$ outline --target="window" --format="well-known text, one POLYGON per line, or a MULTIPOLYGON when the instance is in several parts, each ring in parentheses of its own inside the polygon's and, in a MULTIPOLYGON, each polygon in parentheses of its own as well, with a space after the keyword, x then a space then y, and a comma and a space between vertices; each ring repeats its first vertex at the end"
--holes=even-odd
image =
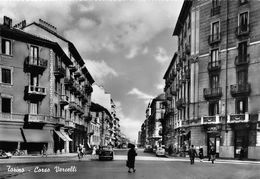
POLYGON ((241 42, 243 43, 239 43, 238 48, 238 61, 241 62, 246 62, 247 60, 247 42, 241 42))
POLYGON ((215 8, 219 6, 220 4, 220 0, 212 0, 212 7, 215 8))
POLYGON ((54 105, 55 109, 55 117, 58 117, 58 108, 57 104, 54 105))
POLYGON ((30 48, 30 64, 34 64, 37 65, 38 63, 38 47, 32 46, 30 48))
POLYGON ((240 5, 246 4, 248 1, 249 0, 239 0, 240 5))
POLYGON ((2 68, 2 83, 11 84, 11 69, 2 68))
POLYGON ((219 106, 218 101, 213 101, 215 102, 211 102, 209 105, 209 116, 213 116, 217 114, 219 114, 219 106))
POLYGON ((249 19, 248 14, 250 13, 246 12, 242 12, 244 13, 240 13, 239 16, 239 32, 246 32, 250 29, 248 27, 249 21, 249 19))
POLYGON ((219 54, 219 50, 217 49, 215 49, 211 51, 211 66, 214 67, 218 66, 218 62, 219 58, 218 60, 219 54))
POLYGON ((11 113, 11 98, 3 97, 2 98, 2 113, 11 113))
POLYGON ((212 23, 211 29, 212 41, 219 40, 220 36, 220 32, 219 21, 212 23))
POLYGON ((217 75, 212 75, 210 78, 210 84, 211 88, 215 88, 219 87, 219 76, 217 75))
POLYGON ((31 72, 30 77, 30 85, 35 86, 39 86, 39 80, 38 75, 32 74, 31 72))
POLYGON ((236 113, 239 114, 243 114, 248 111, 248 102, 247 98, 240 98, 242 99, 237 99, 236 102, 236 113))
POLYGON ((36 103, 30 103, 30 114, 38 114, 38 104, 36 103))
POLYGON ((245 87, 246 82, 247 84, 247 71, 245 70, 241 70, 237 72, 237 77, 238 85, 242 87, 239 88, 243 88, 243 85, 245 87))
POLYGON ((2 40, 2 54, 9 55, 11 55, 11 40, 3 39, 2 40))

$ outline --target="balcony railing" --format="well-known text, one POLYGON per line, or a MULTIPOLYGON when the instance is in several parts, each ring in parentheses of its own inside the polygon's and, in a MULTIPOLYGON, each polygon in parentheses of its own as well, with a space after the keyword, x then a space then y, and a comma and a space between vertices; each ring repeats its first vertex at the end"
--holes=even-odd
POLYGON ((10 121, 23 122, 25 117, 24 114, 20 114, 8 113, 0 113, 0 121, 10 121))
POLYGON ((176 101, 176 105, 177 109, 179 109, 184 108, 186 103, 184 98, 181 98, 176 101))
POLYGON ((203 93, 204 93, 204 97, 205 99, 209 99, 220 98, 222 95, 222 88, 220 87, 216 87, 218 88, 204 88, 203 93))
POLYGON ((246 96, 250 94, 251 88, 250 84, 248 83, 244 83, 246 84, 236 84, 229 86, 231 87, 231 91, 230 91, 232 96, 234 97, 241 96, 246 96))
POLYGON ((220 116, 218 115, 214 116, 205 116, 201 117, 201 124, 216 124, 220 123, 220 116))
POLYGON ((65 122, 65 127, 71 128, 75 128, 75 123, 73 121, 67 120, 65 122))
POLYGON ((243 114, 234 114, 228 115, 227 119, 227 123, 245 123, 249 122, 249 114, 247 113, 243 114))
POLYGON ((241 25, 236 28, 236 33, 237 37, 244 36, 245 36, 249 35, 250 31, 250 27, 249 24, 244 24, 246 25, 241 25))
POLYGON ((60 105, 64 106, 69 104, 69 97, 66 95, 60 95, 60 105))
POLYGON ((219 43, 221 40, 221 33, 217 33, 209 35, 208 39, 208 43, 211 45, 216 44, 214 43, 219 43))
POLYGON ((237 66, 244 65, 248 65, 250 61, 250 54, 246 54, 248 55, 240 56, 236 56, 235 61, 235 65, 237 66))
POLYGON ((219 71, 221 68, 221 61, 219 60, 217 61, 212 61, 208 63, 208 70, 209 72, 214 71, 219 71))
POLYGON ((215 6, 217 7, 213 7, 211 10, 211 16, 214 16, 220 14, 220 12, 221 6, 215 6))
POLYGON ((75 65, 69 65, 69 69, 72 73, 73 72, 77 71, 77 69, 75 65))
POLYGON ((78 110, 77 109, 77 103, 74 101, 70 101, 69 104, 69 110, 74 111, 78 110))
POLYGON ((48 64, 48 60, 37 57, 28 56, 27 58, 26 56, 25 63, 26 66, 25 67, 29 70, 33 70, 35 72, 41 72, 45 70, 47 68, 48 64))
POLYGON ((54 75, 59 78, 63 78, 66 74, 66 70, 61 66, 55 66, 54 69, 54 75))
POLYGON ((25 88, 26 94, 25 93, 26 97, 27 98, 33 99, 40 100, 44 97, 46 96, 46 88, 42 87, 29 85, 30 86, 26 86, 25 88))
POLYGON ((32 123, 30 122, 37 123, 47 123, 51 122, 49 116, 42 115, 36 114, 26 114, 25 117, 25 122, 29 122, 32 123))

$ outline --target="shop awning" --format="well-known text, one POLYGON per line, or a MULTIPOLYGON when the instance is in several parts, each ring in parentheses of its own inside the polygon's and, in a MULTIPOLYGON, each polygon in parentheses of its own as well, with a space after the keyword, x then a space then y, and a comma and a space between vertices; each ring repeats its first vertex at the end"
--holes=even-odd
POLYGON ((24 140, 21 133, 21 129, 19 128, 16 129, 12 128, 0 128, 0 141, 9 142, 24 142, 24 140))
POLYGON ((53 138, 50 132, 51 131, 38 129, 23 129, 23 132, 27 143, 28 142, 38 143, 47 142, 53 142, 53 138))
POLYGON ((64 141, 67 141, 67 138, 59 131, 54 130, 54 131, 59 137, 60 138, 64 141))
POLYGON ((66 132, 62 131, 60 131, 62 135, 66 138, 67 141, 73 141, 66 132))

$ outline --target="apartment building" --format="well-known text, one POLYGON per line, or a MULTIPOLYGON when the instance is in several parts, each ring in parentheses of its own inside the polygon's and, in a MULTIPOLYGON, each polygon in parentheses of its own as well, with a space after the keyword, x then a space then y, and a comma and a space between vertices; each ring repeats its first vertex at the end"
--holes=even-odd
POLYGON ((258 28, 260 24, 259 19, 259 11, 260 3, 257 1, 239 0, 233 1, 222 1, 218 0, 206 1, 191 1, 185 0, 175 27, 173 35, 178 37, 178 55, 176 67, 177 75, 174 79, 178 85, 182 82, 181 73, 187 68, 190 74, 189 80, 186 79, 184 85, 179 86, 175 103, 178 110, 176 121, 181 122, 181 126, 174 122, 174 129, 179 128, 180 141, 178 141, 178 146, 189 145, 193 144, 198 147, 203 147, 206 155, 211 146, 215 147, 218 156, 228 158, 235 158, 242 157, 252 159, 259 159, 260 132, 259 131, 259 100, 260 84, 256 79, 256 75, 259 70, 259 60, 258 55, 260 32, 258 28))
MULTIPOLYGON (((35 33, 24 32, 27 27, 25 21, 13 27, 11 18, 5 17, 4 23, 1 27, 1 89, 1 134, 0 147, 8 151, 13 151, 16 149, 25 150, 28 154, 33 153, 40 153, 44 145, 48 147, 47 153, 68 152, 72 152, 76 151, 76 146, 80 143, 84 144, 85 128, 85 124, 84 120, 88 115, 89 110, 87 104, 90 103, 90 97, 92 90, 91 86, 94 81, 84 64, 72 42, 67 43, 71 52, 69 56, 61 47, 63 46, 50 38, 41 37, 41 32, 35 33), (78 62, 82 67, 77 71, 75 64, 74 58, 79 59, 78 62), (21 136, 18 140, 16 136, 21 136), (14 136, 9 138, 6 136, 14 136)), ((51 32, 50 26, 41 20, 39 26, 51 32)))

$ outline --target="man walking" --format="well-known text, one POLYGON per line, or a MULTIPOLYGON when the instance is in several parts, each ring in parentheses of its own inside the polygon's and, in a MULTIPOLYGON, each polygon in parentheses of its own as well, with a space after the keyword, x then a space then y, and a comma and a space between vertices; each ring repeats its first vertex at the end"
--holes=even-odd
POLYGON ((212 162, 213 165, 214 163, 216 155, 216 152, 213 146, 212 146, 209 152, 210 158, 212 162))
POLYGON ((194 146, 193 144, 189 150, 190 162, 191 165, 194 164, 194 161, 196 155, 197 157, 197 153, 195 149, 194 150, 194 146))

